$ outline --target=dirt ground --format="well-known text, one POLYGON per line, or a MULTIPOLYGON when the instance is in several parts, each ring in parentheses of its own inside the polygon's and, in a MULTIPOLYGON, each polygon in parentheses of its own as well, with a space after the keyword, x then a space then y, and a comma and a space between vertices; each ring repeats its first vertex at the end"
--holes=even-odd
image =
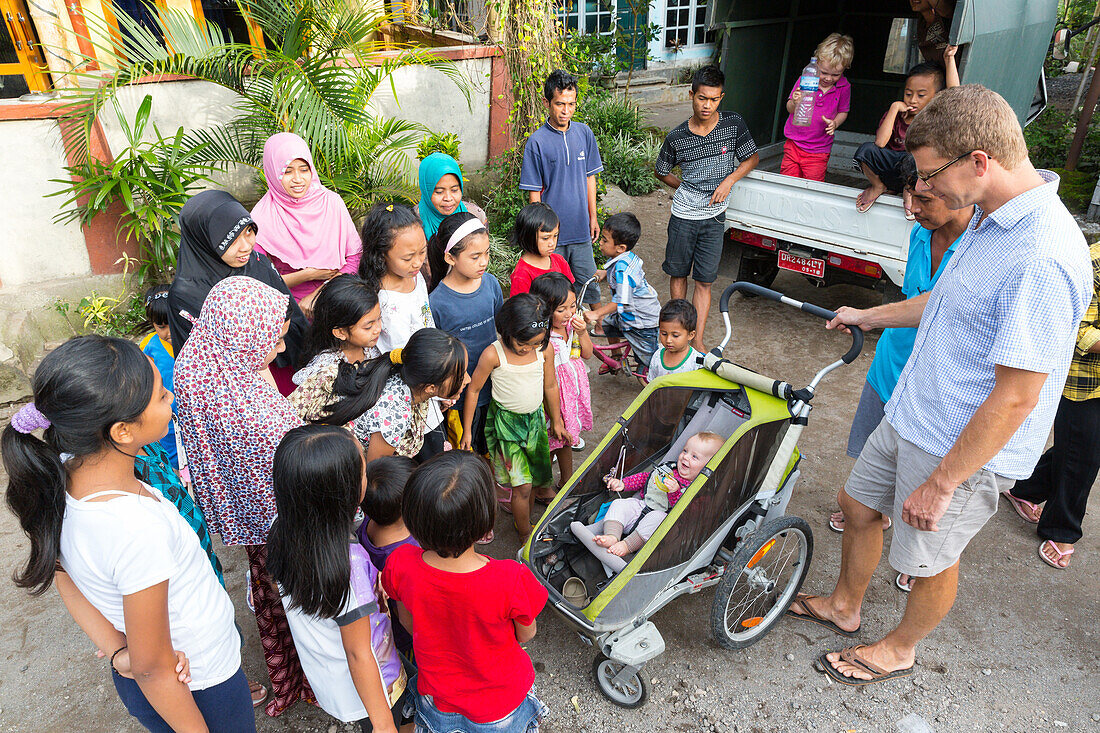
MULTIPOLYGON (((589 674, 594 654, 553 612, 540 615, 538 635, 527 647, 537 669, 536 691, 551 709, 543 729, 550 732, 691 731, 923 731, 909 724, 923 722, 935 731, 1100 731, 1100 637, 1096 556, 1100 553, 1100 523, 1091 511, 1070 568, 1060 572, 1043 565, 1036 555, 1038 538, 1004 503, 963 557, 958 600, 945 621, 919 649, 917 675, 860 690, 833 684, 811 666, 821 651, 841 648, 843 639, 813 625, 786 619, 756 645, 739 653, 723 650, 708 635, 712 590, 678 599, 652 618, 666 641, 666 653, 647 664, 643 672, 650 685, 650 702, 635 711, 616 708, 600 696, 589 674)), ((67 615, 54 590, 34 599, 5 581, 0 588, 0 731, 138 731, 112 690, 106 666, 67 615)), ((805 459, 789 512, 804 517, 814 529, 814 557, 805 588, 809 592, 829 591, 839 565, 840 538, 825 525, 851 464, 844 451, 850 422, 876 340, 872 335, 859 361, 828 376, 821 387, 800 446, 805 459)), ((846 338, 825 332, 820 321, 777 303, 733 298, 734 337, 725 355, 759 371, 800 385, 847 348, 846 338)), ((654 287, 667 299, 668 280, 660 270, 669 205, 668 193, 660 192, 633 201, 644 230, 638 250, 654 287)), ((893 587, 893 572, 883 561, 871 585, 864 610, 864 642, 874 640, 897 623, 905 607, 905 596, 893 587)), ((262 679, 264 669, 254 623, 244 603, 245 555, 236 548, 219 547, 239 622, 248 637, 243 667, 252 679, 262 679)), ((587 443, 593 447, 639 388, 625 377, 594 375, 592 379, 597 426, 587 443)), ((879 295, 847 285, 819 291, 798 276, 781 273, 775 288, 826 307, 876 305, 879 295)), ((276 720, 257 714, 260 731, 352 731, 317 709, 301 703, 276 720)), ((23 559, 27 544, 10 512, 0 510, 0 556, 7 574, 23 559)), ((518 545, 505 517, 500 518, 490 555, 513 558, 518 545)), ((706 342, 717 343, 722 331, 718 313, 711 312, 706 342)), ((723 287, 736 277, 727 261, 716 286, 723 287)))

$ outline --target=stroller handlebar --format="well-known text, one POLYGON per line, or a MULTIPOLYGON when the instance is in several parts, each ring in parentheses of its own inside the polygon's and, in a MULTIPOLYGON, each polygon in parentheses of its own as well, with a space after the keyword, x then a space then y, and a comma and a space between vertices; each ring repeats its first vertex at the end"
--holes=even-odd
MULTIPOLYGON (((730 296, 735 292, 747 292, 797 308, 807 313, 829 321, 838 316, 835 312, 812 304, 796 300, 781 293, 750 282, 738 281, 728 286, 721 295, 719 306, 720 311, 726 320, 727 328, 725 337, 721 345, 720 350, 724 348, 732 334, 729 325, 728 317, 730 296)), ((848 352, 840 358, 846 364, 852 363, 862 351, 864 336, 860 328, 856 326, 847 326, 852 338, 852 344, 848 352)))

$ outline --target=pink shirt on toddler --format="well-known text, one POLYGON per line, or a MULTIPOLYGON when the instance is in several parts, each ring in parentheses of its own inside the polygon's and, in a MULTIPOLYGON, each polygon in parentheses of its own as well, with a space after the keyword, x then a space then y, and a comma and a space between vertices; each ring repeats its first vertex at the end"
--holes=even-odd
MULTIPOLYGON (((830 152, 835 136, 826 134, 824 118, 834 119, 838 113, 847 113, 850 107, 851 85, 842 75, 833 86, 823 92, 819 91, 816 97, 810 126, 801 127, 793 125, 793 114, 789 115, 784 127, 784 136, 805 152, 817 154, 830 152)), ((798 90, 800 83, 796 82, 790 93, 798 90)))

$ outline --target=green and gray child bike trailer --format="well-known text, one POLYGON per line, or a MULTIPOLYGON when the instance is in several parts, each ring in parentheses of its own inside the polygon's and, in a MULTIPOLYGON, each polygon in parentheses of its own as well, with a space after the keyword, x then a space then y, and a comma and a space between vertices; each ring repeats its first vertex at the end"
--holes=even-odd
POLYGON ((796 444, 810 412, 810 404, 821 378, 842 365, 851 363, 862 350, 863 333, 852 328, 852 346, 842 358, 822 368, 801 390, 734 364, 721 356, 732 335, 728 307, 733 292, 747 292, 789 305, 824 319, 835 318, 835 313, 747 282, 736 282, 727 288, 719 301, 726 332, 720 346, 704 357, 701 370, 660 377, 645 387, 549 506, 518 556, 548 590, 551 607, 599 651, 592 669, 599 689, 611 702, 627 708, 641 706, 649 695, 641 667, 664 651, 664 640, 651 618, 675 598, 717 585, 711 612, 711 631, 718 644, 731 649, 746 648, 764 636, 780 619, 802 585, 813 554, 812 531, 805 520, 785 513, 799 474, 800 457, 796 444), (605 477, 635 474, 676 458, 689 437, 704 430, 719 434, 725 441, 645 543, 617 572, 606 565, 606 551, 570 528, 574 522, 591 525, 615 494, 605 487, 605 477))

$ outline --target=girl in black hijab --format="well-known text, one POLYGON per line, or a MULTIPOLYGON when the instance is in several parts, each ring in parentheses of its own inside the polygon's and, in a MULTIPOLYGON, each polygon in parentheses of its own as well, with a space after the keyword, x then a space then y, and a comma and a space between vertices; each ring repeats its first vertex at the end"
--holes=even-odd
MULTIPOLYGON (((181 241, 176 276, 168 294, 171 336, 175 353, 179 354, 210 290, 220 280, 233 276, 249 276, 289 295, 289 290, 267 256, 254 250, 257 227, 248 211, 228 192, 211 190, 195 194, 183 207, 180 214, 181 241)), ((292 371, 296 367, 308 324, 294 299, 290 297, 287 315, 290 325, 285 341, 286 349, 274 362, 272 371, 281 390, 283 380, 293 389, 293 383, 279 378, 282 371, 292 371)))

